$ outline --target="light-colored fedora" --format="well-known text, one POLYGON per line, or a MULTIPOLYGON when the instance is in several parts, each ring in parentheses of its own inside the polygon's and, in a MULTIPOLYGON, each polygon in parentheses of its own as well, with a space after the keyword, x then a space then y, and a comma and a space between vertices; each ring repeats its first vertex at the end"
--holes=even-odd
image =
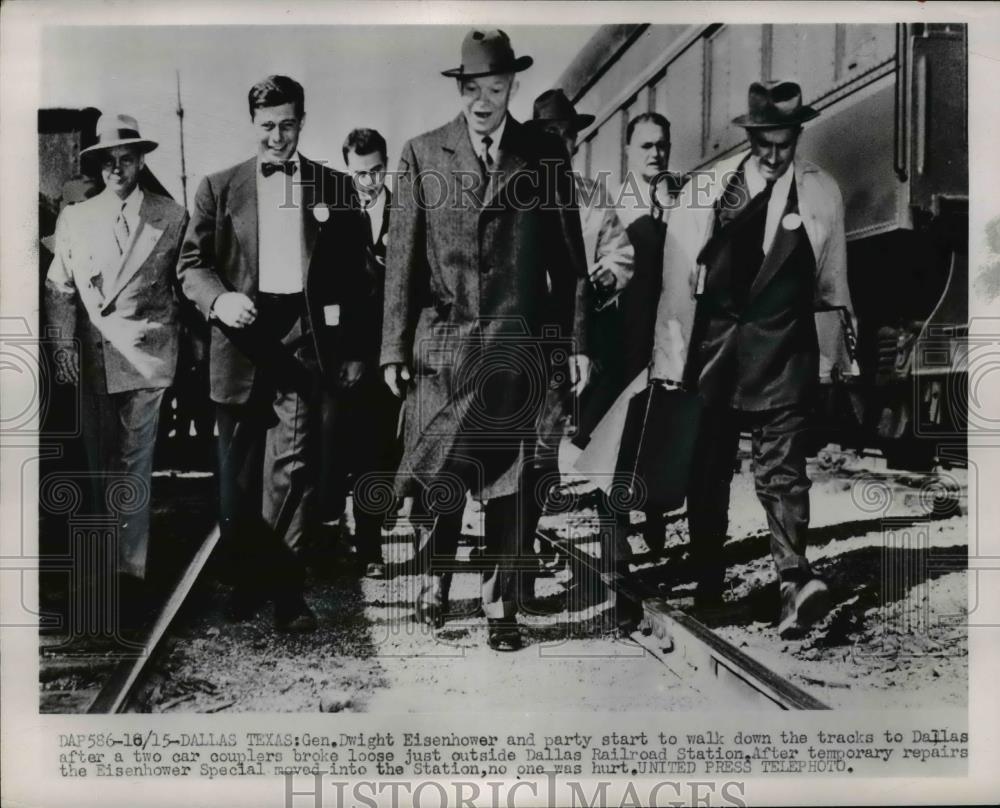
POLYGON ((158 146, 157 142, 141 136, 137 121, 134 117, 124 114, 104 114, 98 120, 96 126, 97 143, 80 151, 81 157, 88 156, 98 151, 104 150, 118 146, 133 145, 139 148, 143 153, 151 151, 158 146))

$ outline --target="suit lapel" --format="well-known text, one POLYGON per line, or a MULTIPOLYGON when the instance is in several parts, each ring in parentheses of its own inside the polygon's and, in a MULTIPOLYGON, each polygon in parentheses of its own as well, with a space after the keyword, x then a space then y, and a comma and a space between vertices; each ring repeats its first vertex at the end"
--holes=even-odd
POLYGON ((111 304, 121 291, 141 268, 153 250, 166 229, 162 224, 159 206, 150 194, 146 193, 140 206, 139 215, 139 223, 130 240, 114 278, 112 280, 109 288, 105 290, 105 307, 111 304))
POLYGON ((245 256, 253 279, 254 288, 257 284, 259 276, 258 255, 258 217, 257 194, 257 158, 254 157, 237 167, 234 173, 230 189, 228 208, 234 231, 245 256))
POLYGON ((787 201, 772 244, 765 257, 760 269, 751 286, 749 294, 750 299, 757 295, 773 277, 793 252, 800 234, 801 226, 791 230, 786 228, 783 223, 786 216, 792 213, 798 214, 798 206, 796 185, 794 181, 790 187, 787 201))
POLYGON ((324 201, 320 192, 321 184, 323 180, 321 174, 322 169, 320 165, 302 157, 300 164, 301 210, 302 216, 302 277, 304 288, 307 280, 308 273, 316 243, 319 229, 319 224, 313 212, 316 204, 324 201))
POLYGON ((523 126, 517 121, 508 115, 502 141, 499 146, 497 164, 490 178, 489 191, 485 205, 489 206, 506 185, 510 178, 523 168, 527 164, 524 154, 523 126))
MULTIPOLYGON (((464 115, 460 115, 453 121, 446 135, 442 148, 450 154, 450 163, 453 174, 458 174, 463 177, 470 176, 476 178, 476 184, 472 190, 472 195, 480 207, 484 200, 484 193, 487 182, 480 163, 473 149, 464 115)), ((455 182, 453 191, 457 200, 466 186, 463 180, 455 182)), ((467 206, 462 204, 460 209, 465 210, 467 206)))

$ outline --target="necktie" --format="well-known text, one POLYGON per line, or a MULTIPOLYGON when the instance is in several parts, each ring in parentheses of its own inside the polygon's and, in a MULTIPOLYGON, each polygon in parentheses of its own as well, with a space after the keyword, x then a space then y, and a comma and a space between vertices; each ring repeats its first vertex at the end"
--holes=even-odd
POLYGON ((130 238, 130 230, 125 215, 125 203, 123 203, 115 221, 114 234, 117 246, 120 254, 124 254, 130 238))
POLYGON ((280 162, 265 162, 261 163, 261 172, 264 177, 268 177, 277 172, 282 172, 289 176, 293 175, 295 171, 296 165, 295 161, 290 161, 280 162))
POLYGON ((490 148, 493 144, 492 138, 488 136, 484 136, 482 139, 483 149, 483 160, 485 169, 488 171, 492 170, 494 163, 494 159, 490 152, 490 148))
POLYGON ((368 246, 373 246, 374 242, 372 231, 372 222, 371 215, 368 208, 364 207, 362 210, 365 232, 365 241, 368 246))

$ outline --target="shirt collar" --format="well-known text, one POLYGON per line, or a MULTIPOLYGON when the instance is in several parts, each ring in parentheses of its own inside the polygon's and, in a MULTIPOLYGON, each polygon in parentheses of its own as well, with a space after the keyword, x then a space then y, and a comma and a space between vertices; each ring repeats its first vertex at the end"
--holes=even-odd
POLYGON ((138 214, 144 195, 140 187, 137 185, 123 201, 120 197, 107 187, 102 193, 104 200, 108 207, 114 210, 116 214, 123 209, 128 218, 135 218, 138 214))
MULTIPOLYGON (((744 164, 744 175, 747 187, 752 197, 764 190, 766 186, 766 181, 760 173, 759 164, 756 158, 752 156, 744 164)), ((772 198, 784 198, 794 177, 795 167, 794 161, 780 178, 776 179, 772 192, 772 198)))
POLYGON ((466 119, 470 140, 476 155, 481 157, 483 152, 483 138, 488 135, 492 141, 491 147, 494 160, 496 160, 499 148, 507 122, 507 114, 505 114, 499 127, 494 131, 484 135, 473 131, 469 123, 468 119, 466 119))

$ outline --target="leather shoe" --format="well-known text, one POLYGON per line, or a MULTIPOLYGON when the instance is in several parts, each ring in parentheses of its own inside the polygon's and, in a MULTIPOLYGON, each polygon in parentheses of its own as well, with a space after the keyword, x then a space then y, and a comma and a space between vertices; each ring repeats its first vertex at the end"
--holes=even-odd
POLYGON ((316 617, 300 595, 282 597, 275 602, 275 612, 274 623, 277 630, 289 633, 308 633, 316 630, 317 624, 316 617))
POLYGON ((488 643, 490 648, 499 652, 511 652, 519 650, 522 646, 522 642, 519 628, 515 619, 488 619, 488 643))
POLYGON ((446 614, 448 610, 448 598, 451 580, 451 575, 446 573, 438 575, 426 575, 422 587, 415 603, 415 612, 418 622, 424 623, 436 628, 441 628, 444 624, 446 614))
POLYGON ((795 639, 803 637, 811 626, 829 612, 829 593, 826 584, 817 578, 811 578, 801 584, 795 581, 783 581, 780 588, 781 610, 778 632, 781 639, 795 639))

